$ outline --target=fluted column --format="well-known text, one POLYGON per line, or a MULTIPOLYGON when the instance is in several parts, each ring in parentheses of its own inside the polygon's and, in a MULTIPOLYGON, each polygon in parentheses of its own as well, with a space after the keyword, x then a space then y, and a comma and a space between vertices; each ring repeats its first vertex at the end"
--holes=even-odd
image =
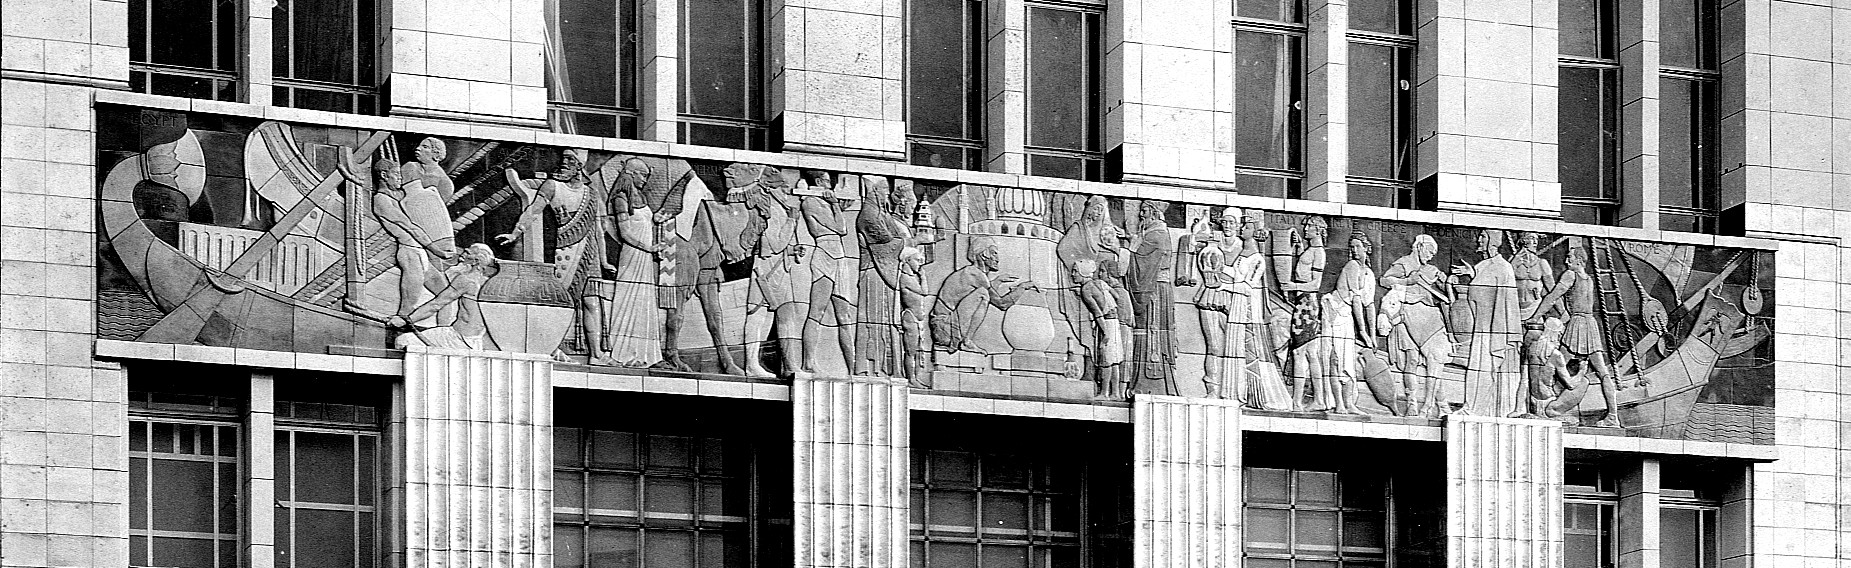
POLYGON ((485 567, 551 567, 551 472, 552 456, 551 409, 551 361, 541 357, 489 352, 412 348, 405 357, 404 438, 398 448, 406 471, 400 493, 406 566, 485 567))
POLYGON ((1448 566, 1467 568, 1518 568, 1560 566, 1563 559, 1562 504, 1563 452, 1561 423, 1553 421, 1476 417, 1454 414, 1446 418, 1447 552, 1448 566))
POLYGON ((794 457, 794 564, 799 568, 908 566, 909 417, 907 398, 909 390, 904 382, 878 378, 826 379, 796 379, 792 386, 794 457))
POLYGON ((1241 552, 1241 460, 1240 407, 1231 401, 1139 394, 1133 400, 1134 455, 1134 511, 1133 564, 1134 568, 1238 566, 1241 552))

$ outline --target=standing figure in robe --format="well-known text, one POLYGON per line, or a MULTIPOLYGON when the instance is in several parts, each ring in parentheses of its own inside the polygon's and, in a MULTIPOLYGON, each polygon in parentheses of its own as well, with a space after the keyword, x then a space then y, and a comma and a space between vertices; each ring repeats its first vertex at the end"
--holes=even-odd
POLYGON ((660 310, 643 308, 658 303, 657 288, 660 278, 656 257, 664 248, 656 241, 658 224, 644 191, 652 175, 651 167, 641 159, 630 158, 621 163, 622 171, 614 182, 609 203, 613 212, 614 239, 619 245, 615 255, 615 276, 611 289, 613 298, 606 312, 611 362, 618 366, 637 368, 649 367, 660 361, 662 351, 660 310))
POLYGON ((1131 256, 1125 280, 1132 299, 1135 316, 1133 345, 1131 352, 1131 382, 1138 392, 1178 395, 1173 373, 1176 356, 1176 348, 1172 332, 1174 325, 1174 281, 1175 243, 1166 220, 1170 205, 1167 201, 1145 200, 1139 204, 1138 224, 1131 238, 1131 256))
POLYGON ((871 178, 863 183, 863 205, 855 220, 855 228, 860 238, 858 325, 855 331, 855 354, 851 361, 852 372, 857 375, 893 376, 905 369, 903 351, 912 347, 910 342, 895 340, 903 331, 897 327, 903 324, 898 315, 902 307, 902 296, 905 292, 902 253, 912 242, 908 219, 916 202, 909 187, 892 187, 884 178, 871 178))
POLYGON ((730 192, 739 192, 748 210, 745 229, 739 236, 741 246, 752 252, 752 275, 747 292, 745 336, 745 371, 748 376, 772 377, 777 375, 763 366, 762 349, 769 335, 776 338, 784 373, 805 378, 811 373, 801 367, 806 358, 803 331, 808 310, 808 275, 806 249, 797 239, 799 203, 782 171, 772 166, 736 163, 722 171, 730 192))
POLYGON ((1381 283, 1390 290, 1382 299, 1383 311, 1387 313, 1390 327, 1387 354, 1390 365, 1400 376, 1406 401, 1397 414, 1405 416, 1438 417, 1442 411, 1438 382, 1441 368, 1451 360, 1452 342, 1446 328, 1442 304, 1450 302, 1440 270, 1429 263, 1438 252, 1437 242, 1428 234, 1415 236, 1410 253, 1395 260, 1381 276, 1381 283))
POLYGON ((1373 348, 1376 335, 1374 295, 1377 284, 1376 275, 1368 265, 1372 244, 1364 232, 1354 231, 1349 240, 1350 259, 1339 273, 1334 289, 1323 297, 1323 329, 1319 338, 1325 345, 1326 358, 1313 364, 1319 402, 1313 406, 1327 406, 1341 414, 1360 414, 1355 402, 1357 392, 1356 383, 1363 379, 1359 347, 1373 348))
POLYGON ((1470 415, 1502 417, 1522 414, 1526 408, 1525 389, 1520 388, 1521 377, 1519 348, 1522 336, 1519 296, 1513 266, 1501 254, 1505 234, 1500 230, 1486 229, 1476 239, 1478 251, 1484 258, 1474 265, 1458 264, 1452 271, 1454 275, 1467 279, 1465 296, 1472 318, 1472 325, 1468 339, 1467 362, 1464 383, 1464 407, 1459 411, 1470 415))

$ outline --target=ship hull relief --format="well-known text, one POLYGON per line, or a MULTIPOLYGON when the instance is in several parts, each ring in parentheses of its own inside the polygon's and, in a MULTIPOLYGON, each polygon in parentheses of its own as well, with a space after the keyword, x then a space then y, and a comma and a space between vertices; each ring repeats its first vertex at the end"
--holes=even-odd
POLYGON ((1602 433, 1771 444, 1773 273, 1771 252, 1312 215, 812 170, 306 125, 104 105, 101 109, 99 335, 111 339, 317 353, 425 345, 534 353, 608 372, 719 374, 770 380, 809 375, 890 377, 923 389, 1056 400, 1111 401, 1148 393, 1235 399, 1255 411, 1431 419, 1449 413, 1554 419, 1602 433))

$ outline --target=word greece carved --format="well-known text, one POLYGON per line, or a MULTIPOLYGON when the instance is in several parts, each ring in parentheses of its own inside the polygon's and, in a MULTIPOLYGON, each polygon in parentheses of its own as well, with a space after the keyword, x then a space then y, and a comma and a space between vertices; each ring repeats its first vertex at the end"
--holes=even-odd
POLYGON ((1636 435, 1768 443, 1772 419, 1772 254, 1762 251, 1358 219, 735 163, 275 122, 109 106, 99 108, 100 213, 99 334, 113 339, 304 352, 420 346, 532 353, 618 372, 703 373, 760 377, 878 376, 924 388, 1070 400, 1120 400, 1138 393, 1226 399, 1255 410, 1432 418, 1445 414, 1540 417, 1636 435))

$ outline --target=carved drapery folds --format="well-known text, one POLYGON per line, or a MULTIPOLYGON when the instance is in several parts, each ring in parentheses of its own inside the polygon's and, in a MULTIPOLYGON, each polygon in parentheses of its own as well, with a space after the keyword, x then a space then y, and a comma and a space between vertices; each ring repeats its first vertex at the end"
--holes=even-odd
POLYGON ((818 376, 894 378, 919 388, 1068 400, 1123 399, 1133 393, 1221 398, 1258 410, 1434 418, 1446 414, 1541 417, 1574 425, 1623 428, 1637 435, 1772 441, 1772 252, 1303 214, 818 170, 284 123, 106 106, 99 109, 102 213, 99 334, 117 339, 307 352, 420 346, 543 354, 563 362, 650 372, 745 375, 771 380, 818 376))

